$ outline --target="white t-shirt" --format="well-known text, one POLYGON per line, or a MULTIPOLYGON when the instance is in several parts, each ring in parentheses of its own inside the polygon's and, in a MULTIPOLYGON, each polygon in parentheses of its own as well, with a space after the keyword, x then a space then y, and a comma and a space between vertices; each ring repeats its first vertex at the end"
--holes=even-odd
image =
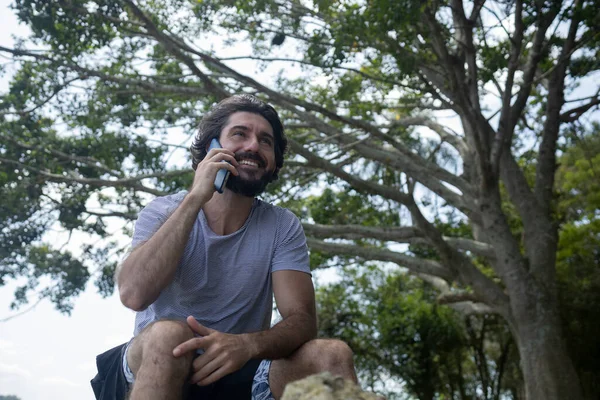
MULTIPOLYGON (((145 310, 137 313, 134 334, 138 334, 143 328, 153 321, 166 318, 183 320, 191 314, 203 325, 218 331, 237 334, 265 330, 270 327, 272 308, 272 286, 271 273, 280 270, 295 270, 310 273, 308 252, 304 233, 299 219, 291 211, 255 199, 249 216, 244 225, 236 232, 223 236, 215 234, 208 225, 203 210, 198 214, 173 281, 164 289, 156 300, 145 310)), ((173 195, 157 198, 141 211, 135 226, 132 247, 149 240, 180 204, 187 192, 183 191, 173 195)))

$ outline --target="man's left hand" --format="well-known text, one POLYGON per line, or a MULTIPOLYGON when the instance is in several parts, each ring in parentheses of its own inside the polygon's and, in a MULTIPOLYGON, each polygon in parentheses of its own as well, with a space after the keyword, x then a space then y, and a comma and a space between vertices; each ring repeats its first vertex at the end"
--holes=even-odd
POLYGON ((187 322, 191 329, 201 336, 189 340, 177 346, 173 351, 174 357, 179 357, 185 354, 198 349, 203 349, 204 353, 195 359, 192 366, 193 372, 190 382, 202 386, 208 385, 235 371, 237 371, 251 359, 250 347, 244 336, 240 335, 223 333, 206 327, 197 322, 193 316, 188 316, 187 322))

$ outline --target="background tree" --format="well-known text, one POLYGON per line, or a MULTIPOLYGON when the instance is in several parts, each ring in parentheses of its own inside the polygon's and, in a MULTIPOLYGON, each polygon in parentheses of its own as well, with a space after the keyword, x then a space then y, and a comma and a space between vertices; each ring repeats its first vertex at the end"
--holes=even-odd
POLYGON ((600 333, 600 326, 595 323, 600 317, 600 221, 597 214, 600 206, 600 126, 594 123, 591 130, 573 129, 566 134, 568 148, 560 158, 560 165, 557 171, 557 191, 559 195, 557 213, 562 224, 559 234, 559 243, 557 257, 557 277, 563 325, 566 334, 568 347, 582 380, 586 398, 597 398, 600 394, 600 345, 596 339, 600 333))
POLYGON ((78 293, 90 274, 96 274, 101 291, 112 291, 113 249, 110 244, 87 246, 80 257, 45 245, 43 233, 57 223, 71 232, 105 236, 109 218, 131 218, 150 195, 165 194, 189 183, 189 169, 174 170, 168 160, 173 126, 191 134, 202 112, 215 101, 240 91, 255 93, 277 106, 286 120, 293 154, 287 176, 273 190, 279 202, 291 206, 326 183, 335 199, 366 201, 385 215, 367 222, 356 213, 344 219, 315 224, 313 215, 304 215, 313 261, 325 266, 323 254, 345 255, 343 259, 392 261, 443 291, 441 300, 469 312, 497 313, 506 321, 519 351, 527 398, 582 399, 581 385, 565 343, 559 304, 556 254, 559 241, 555 174, 558 147, 573 128, 581 126, 600 102, 598 87, 593 79, 598 69, 598 3, 592 0, 558 1, 391 2, 383 0, 355 2, 243 1, 71 1, 17 0, 14 7, 20 19, 32 28, 33 38, 14 49, 0 48, 19 62, 19 70, 1 104, 1 198, 12 199, 4 210, 3 243, 8 243, 0 262, 2 280, 25 276, 29 282, 17 291, 17 302, 36 290, 68 312, 70 296, 78 293), (243 73, 239 54, 228 58, 211 48, 212 41, 247 46, 246 58, 283 63, 293 47, 296 62, 306 67, 303 73, 291 76, 289 67, 265 83, 243 73), (450 215, 468 225, 472 238, 445 234, 435 222, 436 213, 450 215), (435 116, 454 116, 454 128, 436 123, 435 116), (420 252, 402 250, 403 243, 421 244, 420 252), (534 157, 527 166, 516 162, 526 153, 534 157), (504 192, 510 201, 509 210, 501 197, 504 192), (528 181, 527 167, 533 170, 533 179, 528 181), (48 286, 45 276, 60 284, 48 286))
POLYGON ((420 400, 447 399, 492 399, 509 398, 518 399, 522 381, 519 371, 517 350, 506 324, 496 315, 464 315, 436 302, 437 292, 422 281, 399 273, 383 273, 378 265, 344 270, 343 278, 334 284, 322 287, 317 292, 320 334, 329 337, 337 337, 346 341, 355 351, 356 363, 362 382, 367 382, 373 390, 389 387, 389 382, 403 382, 395 388, 387 388, 387 399, 406 398, 406 393, 420 400))

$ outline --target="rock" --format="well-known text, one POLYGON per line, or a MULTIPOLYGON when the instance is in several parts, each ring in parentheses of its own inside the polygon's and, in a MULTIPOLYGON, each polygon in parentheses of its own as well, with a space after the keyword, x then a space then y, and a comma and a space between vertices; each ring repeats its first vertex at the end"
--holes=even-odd
POLYGON ((304 379, 290 383, 286 386, 281 400, 386 400, 372 393, 363 391, 359 386, 352 382, 340 377, 335 377, 328 372, 310 376, 304 379))

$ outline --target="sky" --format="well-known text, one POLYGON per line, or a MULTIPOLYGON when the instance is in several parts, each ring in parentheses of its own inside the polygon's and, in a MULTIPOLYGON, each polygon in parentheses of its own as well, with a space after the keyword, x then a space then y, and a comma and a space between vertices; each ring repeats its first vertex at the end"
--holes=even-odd
MULTIPOLYGON (((104 300, 96 293, 94 285, 90 282, 84 294, 77 299, 71 316, 64 315, 55 310, 49 301, 40 302, 33 310, 4 322, 0 322, 0 395, 15 395, 24 400, 85 400, 94 398, 89 382, 96 373, 95 356, 110 348, 129 340, 132 334, 135 313, 122 306, 116 295, 104 300)), ((14 43, 10 35, 27 36, 27 28, 18 24, 13 12, 8 7, 12 0, 0 0, 0 45, 9 47, 14 43)), ((16 284, 0 286, 0 321, 18 313, 9 308, 16 284)), ((4 90, 7 86, 8 77, 4 76, 0 80, 0 90, 4 90)), ((62 244, 62 239, 57 236, 57 244, 62 244)))

